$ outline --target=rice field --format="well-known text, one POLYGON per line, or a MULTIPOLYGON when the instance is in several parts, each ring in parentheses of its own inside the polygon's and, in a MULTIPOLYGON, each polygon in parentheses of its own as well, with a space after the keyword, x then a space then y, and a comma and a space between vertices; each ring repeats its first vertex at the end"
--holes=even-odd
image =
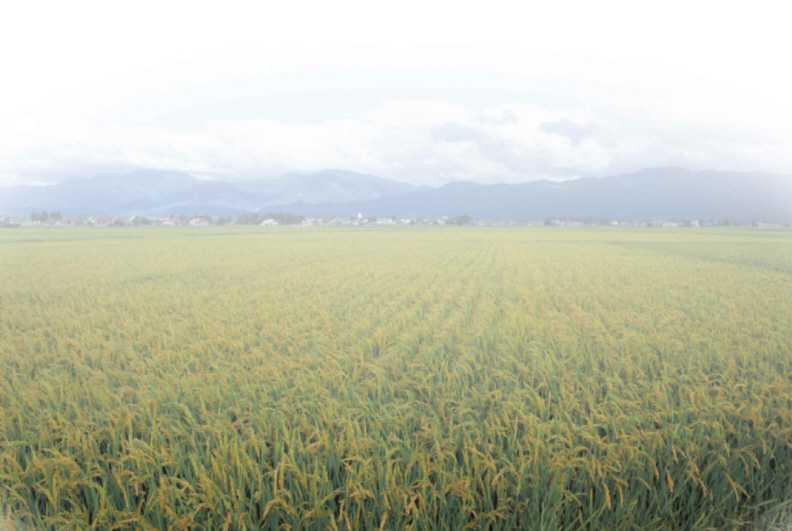
POLYGON ((351 529, 669 529, 746 529, 792 499, 792 233, 713 230, 656 231, 536 229, 260 230, 229 229, 8 230, 0 232, 0 514, 35 529, 351 529))

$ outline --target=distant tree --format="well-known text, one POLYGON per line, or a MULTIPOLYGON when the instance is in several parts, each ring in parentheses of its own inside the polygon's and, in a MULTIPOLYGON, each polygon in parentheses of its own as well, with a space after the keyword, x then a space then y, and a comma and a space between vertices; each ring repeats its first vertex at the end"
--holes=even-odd
POLYGON ((39 211, 35 210, 31 212, 30 217, 31 221, 42 223, 53 222, 58 222, 63 220, 64 218, 61 212, 56 211, 50 212, 43 210, 39 211))
POLYGON ((288 213, 272 213, 270 214, 262 214, 261 217, 263 219, 273 219, 281 225, 297 225, 303 222, 305 218, 301 216, 288 213))
POLYGON ((238 224, 247 225, 253 225, 260 224, 263 218, 259 214, 253 213, 245 213, 238 216, 237 221, 238 224))
POLYGON ((462 215, 461 216, 451 217, 447 222, 448 224, 453 225, 470 225, 473 221, 470 215, 462 215))
POLYGON ((267 219, 272 219, 276 221, 281 225, 297 225, 302 223, 305 217, 288 213, 276 212, 272 213, 249 213, 241 214, 237 219, 237 224, 250 225, 257 225, 267 219))

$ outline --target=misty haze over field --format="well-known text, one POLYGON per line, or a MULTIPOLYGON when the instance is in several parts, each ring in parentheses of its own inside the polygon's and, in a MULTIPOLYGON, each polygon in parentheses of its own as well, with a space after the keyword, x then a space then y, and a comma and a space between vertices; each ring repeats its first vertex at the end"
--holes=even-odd
POLYGON ((118 204, 121 212, 163 211, 189 204, 230 212, 292 203, 335 204, 327 211, 346 212, 341 203, 373 200, 372 211, 432 212, 460 207, 486 214, 504 198, 513 200, 503 212, 528 217, 558 201, 559 210, 611 211, 626 215, 638 208, 672 214, 675 209, 654 207, 672 200, 682 211, 707 201, 740 215, 778 207, 753 194, 775 195, 792 174, 792 82, 786 68, 787 20, 768 9, 735 8, 707 3, 646 6, 626 3, 527 6, 498 2, 486 11, 446 2, 378 7, 360 1, 329 5, 291 3, 272 12, 248 3, 222 9, 177 2, 110 7, 96 1, 49 5, 46 16, 27 4, 18 5, 0 21, 0 48, 5 81, 0 85, 0 206, 6 214, 31 206, 96 211, 118 204), (186 196, 171 197, 181 175, 235 185, 197 183, 186 196), (605 184, 525 186, 532 182, 577 179, 612 178, 605 184), (8 187, 75 182, 50 193, 12 190, 8 187), (406 204, 391 192, 452 184, 454 189, 417 189, 406 204), (385 180, 342 178, 334 167, 385 180), (483 204, 468 207, 466 196, 480 196, 483 204), (152 195, 135 206, 141 187, 152 195), (711 172, 743 173, 719 180, 711 172), (675 173, 653 168, 684 168, 675 173), (524 201, 528 214, 516 207, 524 201))

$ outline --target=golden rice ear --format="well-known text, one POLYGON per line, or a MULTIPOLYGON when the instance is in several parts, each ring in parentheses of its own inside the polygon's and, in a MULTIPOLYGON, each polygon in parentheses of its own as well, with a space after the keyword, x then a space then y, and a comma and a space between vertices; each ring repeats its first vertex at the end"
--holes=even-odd
MULTIPOLYGON (((757 518, 775 502, 792 497, 787 481, 792 475, 792 328, 792 237, 750 242, 750 261, 741 254, 748 236, 699 233, 688 243, 677 233, 512 231, 460 232, 245 234, 203 242, 171 232, 149 233, 146 240, 84 247, 78 240, 67 245, 0 245, 0 506, 10 506, 0 531, 21 521, 35 529, 255 529, 259 528, 326 529, 576 529, 657 528, 661 518, 671 528, 732 529, 757 518)), ((785 524, 787 515, 776 509, 760 522, 785 524)))
POLYGON ((25 531, 27 528, 23 526, 20 522, 15 519, 7 509, 0 508, 0 531, 25 531))

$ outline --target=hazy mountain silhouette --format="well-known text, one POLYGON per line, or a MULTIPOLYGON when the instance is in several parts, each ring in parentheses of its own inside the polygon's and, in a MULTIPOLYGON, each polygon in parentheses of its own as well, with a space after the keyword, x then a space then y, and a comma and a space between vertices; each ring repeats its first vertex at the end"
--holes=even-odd
POLYGON ((536 221, 549 218, 614 219, 630 220, 664 218, 730 219, 742 223, 760 220, 778 223, 792 223, 792 177, 762 174, 703 171, 691 171, 675 168, 658 168, 612 177, 582 179, 559 182, 539 181, 516 184, 500 184, 486 185, 467 182, 456 182, 434 189, 416 191, 406 195, 350 204, 320 205, 294 205, 292 209, 296 213, 318 216, 347 216, 360 212, 368 216, 396 216, 427 217, 468 215, 482 219, 536 221))
POLYGON ((291 174, 272 180, 240 182, 236 183, 237 188, 251 194, 263 206, 299 203, 316 204, 361 201, 400 196, 420 189, 409 184, 374 176, 339 170, 325 170, 320 172, 305 174, 291 174))
POLYGON ((371 200, 403 194, 420 189, 411 185, 378 177, 340 170, 328 170, 311 174, 291 174, 278 179, 236 182, 200 180, 184 173, 145 170, 118 175, 100 176, 82 180, 72 180, 51 186, 36 186, 0 188, 0 213, 23 215, 35 210, 55 210, 72 215, 100 214, 105 215, 155 215, 203 213, 217 215, 243 213, 300 202, 306 204, 371 200))
POLYGON ((330 170, 309 174, 291 174, 277 179, 233 182, 201 180, 179 172, 138 171, 127 174, 69 181, 53 186, 0 188, 0 213, 25 215, 34 210, 58 210, 68 215, 85 214, 126 215, 209 214, 220 215, 273 210, 313 216, 351 216, 361 212, 367 216, 398 216, 421 217, 453 216, 465 214, 482 219, 535 221, 549 218, 634 219, 671 218, 730 219, 740 222, 760 220, 778 223, 792 223, 792 177, 765 174, 685 170, 677 168, 657 168, 611 177, 582 179, 559 182, 537 181, 515 184, 479 184, 468 182, 454 182, 437 188, 419 187, 374 176, 338 170, 330 170))

